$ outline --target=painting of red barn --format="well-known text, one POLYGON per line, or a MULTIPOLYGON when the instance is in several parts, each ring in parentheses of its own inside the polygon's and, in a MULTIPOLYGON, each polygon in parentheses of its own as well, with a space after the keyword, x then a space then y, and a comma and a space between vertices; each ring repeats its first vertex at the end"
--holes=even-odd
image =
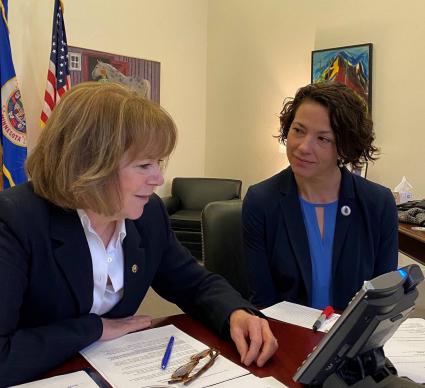
POLYGON ((369 112, 371 112, 372 86, 372 43, 366 43, 357 45, 340 47, 313 51, 312 54, 311 79, 311 83, 326 82, 338 82, 346 85, 352 89, 365 100, 369 108, 369 112))
POLYGON ((108 82, 115 82, 124 84, 145 98, 150 99, 155 102, 160 103, 160 62, 144 59, 131 57, 72 46, 68 46, 70 71, 71 81, 71 85, 75 85, 81 82, 89 81, 108 82))

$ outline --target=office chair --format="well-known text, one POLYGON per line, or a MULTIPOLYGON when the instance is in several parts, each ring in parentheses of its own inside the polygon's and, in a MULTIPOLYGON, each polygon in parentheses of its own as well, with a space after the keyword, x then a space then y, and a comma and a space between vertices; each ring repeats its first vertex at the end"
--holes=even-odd
POLYGON ((223 276, 244 298, 249 299, 250 293, 246 269, 246 265, 243 253, 242 232, 242 221, 241 217, 242 207, 242 200, 236 200, 234 201, 220 201, 209 203, 204 209, 202 213, 202 241, 204 264, 207 269, 223 276))
POLYGON ((240 199, 242 182, 239 180, 211 178, 186 178, 178 177, 173 179, 172 184, 170 197, 162 198, 170 217, 171 227, 175 232, 178 239, 198 260, 202 260, 201 212, 208 203, 215 201, 240 199))

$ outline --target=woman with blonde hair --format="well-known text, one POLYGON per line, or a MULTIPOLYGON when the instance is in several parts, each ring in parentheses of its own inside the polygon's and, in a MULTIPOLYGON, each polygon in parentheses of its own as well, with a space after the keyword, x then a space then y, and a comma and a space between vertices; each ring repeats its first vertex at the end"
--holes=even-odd
POLYGON ((207 271, 179 244, 170 228, 167 214, 161 201, 153 190, 164 182, 160 164, 171 154, 176 142, 176 130, 173 120, 160 106, 142 98, 119 84, 84 83, 76 86, 66 93, 49 119, 36 147, 28 159, 27 168, 31 181, 0 193, 0 360, 0 387, 7 386, 35 378, 97 340, 109 340, 151 326, 150 316, 134 316, 150 285, 164 298, 175 303, 186 312, 203 321, 220 334, 230 333, 245 365, 256 362, 261 367, 277 349, 277 343, 266 321, 259 317, 259 313, 220 277, 207 271))

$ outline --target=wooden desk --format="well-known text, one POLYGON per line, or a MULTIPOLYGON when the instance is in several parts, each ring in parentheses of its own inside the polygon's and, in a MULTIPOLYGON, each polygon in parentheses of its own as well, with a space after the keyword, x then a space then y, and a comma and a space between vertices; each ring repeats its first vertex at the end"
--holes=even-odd
MULTIPOLYGON (((311 351, 314 346, 316 346, 324 334, 320 332, 314 333, 310 330, 270 319, 270 324, 271 328, 279 343, 279 348, 277 352, 273 357, 264 367, 260 368, 253 366, 247 368, 254 374, 260 377, 272 376, 290 387, 301 387, 302 385, 293 382, 292 377, 301 363, 311 351)), ((186 332, 193 337, 208 345, 218 348, 225 357, 239 364, 240 359, 236 349, 231 341, 226 341, 221 339, 211 331, 201 324, 184 314, 164 318, 155 320, 153 326, 156 327, 172 324, 186 332)), ((77 355, 72 359, 39 378, 51 377, 56 375, 78 371, 82 369, 90 367, 90 365, 81 355, 77 355)), ((98 375, 98 376, 106 386, 110 386, 98 375)))
POLYGON ((425 264, 425 231, 417 231, 410 229, 415 226, 410 224, 399 223, 398 231, 399 245, 399 250, 403 253, 422 264, 425 264))

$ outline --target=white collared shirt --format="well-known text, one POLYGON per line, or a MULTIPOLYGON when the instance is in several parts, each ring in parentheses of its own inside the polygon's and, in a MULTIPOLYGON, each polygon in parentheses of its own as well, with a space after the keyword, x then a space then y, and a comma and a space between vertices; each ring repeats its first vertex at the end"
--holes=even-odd
POLYGON ((102 315, 111 310, 121 299, 123 295, 124 277, 124 258, 122 244, 126 234, 125 221, 123 220, 117 222, 115 231, 106 249, 103 242, 91 225, 90 220, 85 211, 81 209, 76 209, 81 221, 91 254, 92 262, 94 286, 93 291, 93 304, 90 312, 95 314, 102 315))

